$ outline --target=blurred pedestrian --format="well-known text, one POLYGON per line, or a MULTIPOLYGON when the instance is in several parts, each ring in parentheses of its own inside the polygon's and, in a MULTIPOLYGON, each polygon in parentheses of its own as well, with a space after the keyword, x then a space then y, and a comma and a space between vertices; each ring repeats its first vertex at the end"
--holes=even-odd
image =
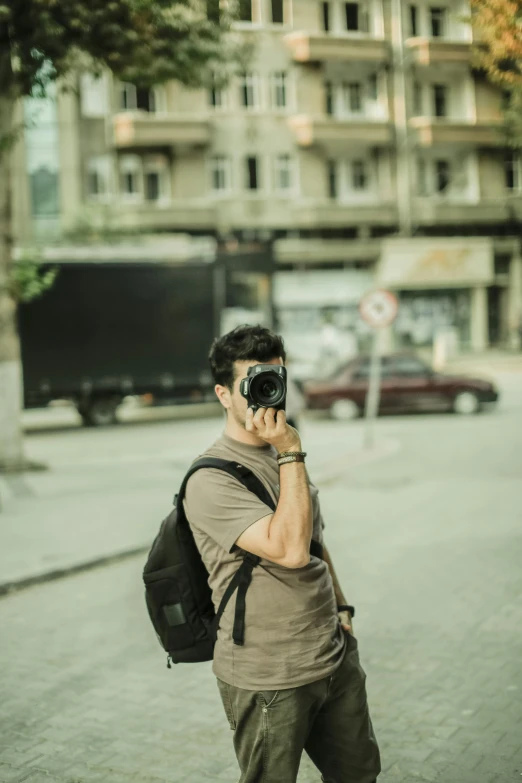
POLYGON ((368 710, 364 672, 359 661, 358 644, 353 634, 353 608, 347 604, 323 539, 323 522, 316 488, 309 480, 299 432, 288 426, 284 412, 259 407, 255 414, 239 388, 250 367, 260 364, 282 365, 286 357, 282 339, 262 326, 242 326, 216 340, 211 348, 210 361, 217 396, 227 414, 225 431, 204 455, 229 460, 255 473, 269 493, 273 506, 264 502, 232 476, 220 470, 201 468, 189 478, 185 498, 185 511, 208 574, 215 608, 244 560, 253 564, 251 581, 241 600, 230 600, 220 620, 213 665, 224 709, 234 736, 234 746, 241 772, 240 783, 295 783, 303 750, 307 752, 327 783, 374 783, 380 771, 379 751, 368 710), (242 640, 235 634, 239 618, 242 640))

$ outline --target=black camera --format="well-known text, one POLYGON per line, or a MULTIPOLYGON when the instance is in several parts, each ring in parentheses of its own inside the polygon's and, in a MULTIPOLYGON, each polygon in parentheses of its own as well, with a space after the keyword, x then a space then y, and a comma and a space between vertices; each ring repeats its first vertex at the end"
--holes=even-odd
POLYGON ((249 407, 256 411, 260 408, 273 408, 277 410, 285 410, 287 389, 287 370, 283 365, 260 364, 249 368, 247 377, 242 380, 240 386, 241 394, 247 399, 249 407))

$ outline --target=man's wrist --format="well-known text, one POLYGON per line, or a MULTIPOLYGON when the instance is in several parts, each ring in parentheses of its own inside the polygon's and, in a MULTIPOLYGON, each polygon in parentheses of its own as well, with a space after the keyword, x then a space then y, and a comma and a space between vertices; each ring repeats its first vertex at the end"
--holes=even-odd
POLYGON ((289 443, 288 441, 275 444, 274 445, 279 455, 283 453, 287 453, 291 452, 296 453, 302 451, 302 446, 300 442, 295 440, 289 443))

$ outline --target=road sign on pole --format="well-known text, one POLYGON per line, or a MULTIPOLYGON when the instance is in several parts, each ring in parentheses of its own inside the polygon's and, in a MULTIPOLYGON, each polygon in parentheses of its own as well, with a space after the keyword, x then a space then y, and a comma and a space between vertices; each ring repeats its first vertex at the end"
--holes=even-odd
POLYGON ((361 316, 366 323, 374 329, 384 328, 392 324, 396 317, 398 312, 398 302, 397 298, 392 292, 382 289, 377 289, 366 294, 360 302, 359 309, 361 316))
POLYGON ((365 444, 369 449, 374 443, 374 424, 379 408, 381 380, 381 364, 379 348, 380 330, 390 326, 398 315, 398 301, 396 296, 391 292, 381 289, 377 289, 366 294, 361 301, 359 307, 360 314, 363 319, 373 330, 369 385, 365 405, 366 430, 365 437, 365 444))

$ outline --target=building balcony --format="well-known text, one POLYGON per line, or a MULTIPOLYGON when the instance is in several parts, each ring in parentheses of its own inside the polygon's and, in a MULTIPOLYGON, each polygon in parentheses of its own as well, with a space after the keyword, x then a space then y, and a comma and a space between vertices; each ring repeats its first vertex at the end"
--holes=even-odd
POLYGON ((428 66, 437 65, 445 63, 456 63, 469 64, 471 57, 471 43, 468 41, 454 41, 437 38, 432 38, 417 37, 408 39, 404 44, 410 49, 414 64, 421 66, 428 66))
POLYGON ((116 203, 111 210, 111 217, 119 228, 142 232, 164 230, 187 230, 191 229, 210 230, 215 226, 216 214, 214 206, 207 201, 191 199, 189 200, 175 200, 159 204, 151 204, 147 202, 135 203, 116 203))
POLYGON ((422 147, 429 147, 437 145, 460 145, 490 147, 497 147, 505 145, 505 140, 502 133, 502 121, 478 122, 445 118, 415 117, 409 120, 409 124, 418 145, 422 147))
POLYGON ((390 56, 390 44, 385 40, 368 36, 338 36, 327 34, 319 34, 315 35, 305 32, 294 32, 285 36, 285 41, 293 56, 294 61, 301 63, 313 63, 327 61, 350 62, 368 62, 377 63, 387 61, 390 56))
POLYGON ((455 199, 429 198, 415 198, 412 203, 414 222, 419 225, 435 225, 439 224, 450 225, 475 224, 495 224, 502 223, 510 218, 510 209, 508 205, 508 199, 484 199, 474 202, 459 201, 455 199))
MULTIPOLYGON (((308 202, 304 201, 299 204, 299 208, 295 215, 297 228, 341 228, 367 226, 393 226, 398 224, 398 212, 396 204, 388 201, 376 201, 365 204, 358 202, 353 203, 331 200, 322 201, 308 202)), ((345 255, 349 249, 345 248, 345 255)))
POLYGON ((313 117, 305 115, 300 115, 289 118, 289 124, 294 132, 298 145, 304 148, 316 146, 326 147, 332 153, 345 150, 347 145, 380 146, 389 146, 393 143, 394 131, 392 124, 386 120, 374 120, 367 118, 363 118, 355 120, 346 120, 325 116, 313 117))
POLYGON ((143 112, 124 112, 114 115, 113 120, 113 144, 117 149, 148 147, 200 146, 205 145, 210 141, 210 121, 203 116, 156 114, 151 114, 143 112))

